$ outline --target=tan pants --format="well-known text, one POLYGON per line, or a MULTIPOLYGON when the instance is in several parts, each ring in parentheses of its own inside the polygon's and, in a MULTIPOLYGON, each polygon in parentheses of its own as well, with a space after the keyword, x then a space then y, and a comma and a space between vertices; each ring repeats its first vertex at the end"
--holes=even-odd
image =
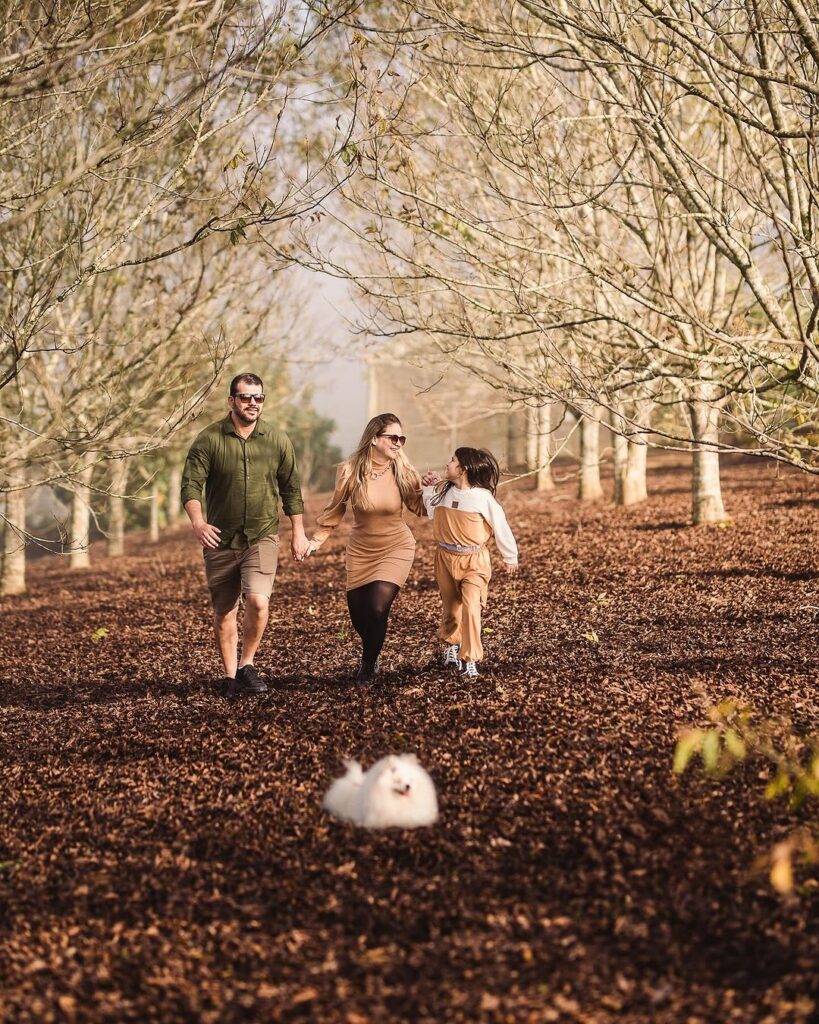
POLYGON ((490 555, 486 548, 473 552, 458 555, 439 548, 435 551, 435 567, 436 577, 443 604, 441 620, 438 636, 447 644, 460 644, 459 658, 477 662, 483 659, 483 650, 481 640, 481 610, 486 607, 491 569, 490 555))

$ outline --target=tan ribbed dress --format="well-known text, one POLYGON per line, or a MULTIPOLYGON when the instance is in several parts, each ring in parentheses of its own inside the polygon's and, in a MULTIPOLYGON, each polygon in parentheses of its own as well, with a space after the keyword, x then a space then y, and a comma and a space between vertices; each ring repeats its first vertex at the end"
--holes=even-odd
MULTIPOLYGON (((376 479, 367 481, 367 497, 370 507, 366 510, 354 509, 354 522, 346 549, 346 590, 352 590, 375 581, 384 581, 403 586, 411 568, 415 550, 415 538, 402 517, 403 503, 393 470, 390 468, 376 479)), ((348 505, 343 499, 344 486, 350 473, 350 464, 344 463, 338 468, 334 493, 329 503, 317 518, 318 528, 312 540, 319 546, 343 520, 348 505)), ((406 506, 419 517, 426 514, 420 490, 414 500, 406 506)))

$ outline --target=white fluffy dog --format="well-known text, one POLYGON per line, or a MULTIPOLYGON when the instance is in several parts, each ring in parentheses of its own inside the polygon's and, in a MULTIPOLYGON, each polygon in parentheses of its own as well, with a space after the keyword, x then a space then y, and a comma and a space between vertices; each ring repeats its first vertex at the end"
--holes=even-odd
POLYGON ((435 787, 430 777, 417 760, 414 754, 384 756, 364 773, 358 761, 344 761, 347 773, 333 782, 322 801, 322 807, 334 816, 371 829, 395 827, 412 828, 431 825, 438 819, 438 808, 435 787))

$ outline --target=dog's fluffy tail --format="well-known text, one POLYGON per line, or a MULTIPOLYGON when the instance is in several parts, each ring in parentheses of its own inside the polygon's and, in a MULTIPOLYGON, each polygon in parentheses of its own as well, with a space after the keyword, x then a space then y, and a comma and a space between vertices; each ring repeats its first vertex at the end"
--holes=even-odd
POLYGON ((358 815, 356 804, 356 799, 361 788, 363 777, 363 772, 360 763, 354 760, 345 760, 346 774, 333 782, 322 801, 322 807, 331 814, 341 819, 356 822, 358 815))

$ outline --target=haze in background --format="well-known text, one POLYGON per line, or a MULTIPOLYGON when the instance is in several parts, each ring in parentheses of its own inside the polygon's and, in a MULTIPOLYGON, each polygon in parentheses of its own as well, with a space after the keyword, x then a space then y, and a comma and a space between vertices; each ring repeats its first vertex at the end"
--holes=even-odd
POLYGON ((361 342, 355 335, 350 322, 355 322, 358 315, 345 282, 306 270, 296 269, 292 272, 300 278, 300 286, 306 299, 306 318, 309 322, 309 336, 315 339, 315 359, 297 363, 292 370, 297 381, 313 384, 313 406, 317 412, 334 420, 337 425, 331 440, 339 446, 345 456, 353 450, 367 421, 368 405, 367 366, 360 348, 361 342))

